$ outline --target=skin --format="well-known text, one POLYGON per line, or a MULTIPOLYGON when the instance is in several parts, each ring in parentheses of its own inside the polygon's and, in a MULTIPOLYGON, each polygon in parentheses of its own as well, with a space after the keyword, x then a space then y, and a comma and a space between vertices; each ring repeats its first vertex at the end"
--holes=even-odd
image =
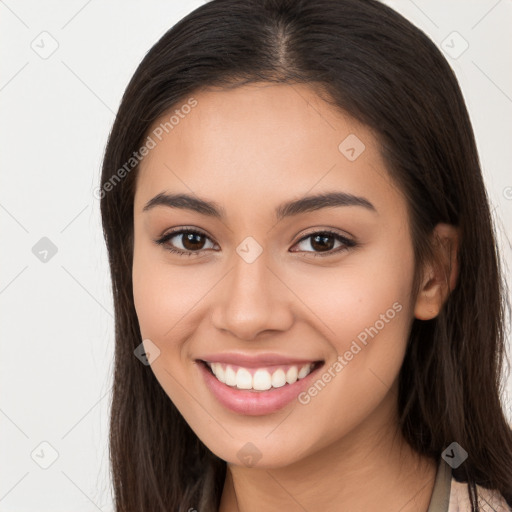
POLYGON ((454 251, 448 252, 449 241, 456 248, 457 232, 454 227, 439 223, 435 232, 445 243, 440 245, 443 267, 425 266, 419 296, 411 296, 414 265, 412 241, 405 197, 389 177, 374 134, 368 128, 334 109, 307 86, 259 83, 228 90, 208 89, 193 95, 199 103, 145 156, 138 174, 134 204, 133 293, 143 340, 150 339, 161 351, 150 366, 159 382, 195 433, 210 450, 229 464, 219 511, 223 512, 376 510, 394 512, 427 511, 438 463, 413 453, 397 429, 397 380, 413 318, 435 318, 455 283, 457 271, 454 251), (313 360, 323 359, 327 368, 349 349, 353 340, 397 302, 403 307, 306 406, 295 401, 271 415, 245 416, 226 410, 208 391, 195 360, 204 354, 234 351, 253 353, 270 351, 313 360), (276 221, 273 209, 282 202, 318 192, 344 191, 364 197, 374 205, 376 213, 357 205, 325 208, 276 221), (218 203, 227 213, 223 220, 182 209, 159 206, 143 211, 148 201, 161 192, 186 193, 218 203), (154 241, 173 228, 193 227, 206 234, 194 245, 187 245, 182 235, 167 242, 182 250, 198 247, 194 256, 176 256, 154 241), (325 250, 306 237, 327 228, 358 242, 358 246, 336 253, 341 244, 333 237, 325 250), (264 250, 254 262, 248 264, 235 250, 248 235, 254 238, 264 250), (365 144, 365 150, 352 162, 337 147, 351 133, 365 144), (262 458, 252 467, 244 465, 236 454, 249 441, 258 448, 262 458))

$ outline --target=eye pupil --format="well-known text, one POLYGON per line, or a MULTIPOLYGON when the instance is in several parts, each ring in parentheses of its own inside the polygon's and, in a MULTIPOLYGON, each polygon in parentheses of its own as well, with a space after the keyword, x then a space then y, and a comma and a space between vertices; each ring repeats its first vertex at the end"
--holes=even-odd
POLYGON ((317 234, 316 236, 312 237, 311 246, 316 250, 320 249, 321 250, 328 250, 332 249, 334 245, 334 241, 332 235, 328 234, 317 234), (326 240, 327 240, 330 239, 332 243, 327 243, 326 240), (317 242, 319 242, 318 244, 317 246, 317 242))
POLYGON ((183 236, 183 246, 188 250, 194 250, 201 249, 204 244, 204 239, 202 243, 203 244, 199 243, 199 247, 193 243, 198 241, 196 240, 203 237, 203 235, 196 233, 192 233, 190 232, 186 234, 181 235, 183 236), (189 246, 186 245, 190 243, 193 245, 189 246))

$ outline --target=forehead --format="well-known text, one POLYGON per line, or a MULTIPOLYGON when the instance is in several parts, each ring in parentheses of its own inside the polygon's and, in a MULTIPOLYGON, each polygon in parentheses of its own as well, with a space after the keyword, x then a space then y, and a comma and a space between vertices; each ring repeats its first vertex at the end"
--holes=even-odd
POLYGON ((261 83, 241 86, 233 89, 211 89, 199 91, 191 96, 196 103, 192 109, 184 106, 192 104, 187 97, 154 123, 149 133, 155 144, 141 163, 137 180, 136 205, 164 191, 183 192, 212 197, 221 204, 243 203, 247 206, 263 207, 267 202, 276 204, 287 198, 300 196, 313 192, 318 193, 335 189, 366 197, 373 197, 372 204, 401 201, 400 193, 391 181, 379 152, 378 141, 370 129, 320 98, 313 89, 303 84, 269 84, 261 83))

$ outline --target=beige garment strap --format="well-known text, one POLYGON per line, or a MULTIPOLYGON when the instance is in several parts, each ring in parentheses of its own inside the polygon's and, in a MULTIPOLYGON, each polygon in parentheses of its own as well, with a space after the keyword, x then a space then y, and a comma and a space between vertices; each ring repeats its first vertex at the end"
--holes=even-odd
POLYGON ((430 504, 427 512, 448 512, 450 496, 452 475, 450 467, 441 457, 437 472, 430 504))

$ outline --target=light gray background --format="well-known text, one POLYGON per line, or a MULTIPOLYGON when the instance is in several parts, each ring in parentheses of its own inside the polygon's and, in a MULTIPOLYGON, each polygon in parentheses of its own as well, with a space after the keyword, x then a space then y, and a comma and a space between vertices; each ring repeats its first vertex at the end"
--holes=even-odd
MULTIPOLYGON (((112 511, 107 440, 113 349, 113 324, 108 265, 100 226, 99 203, 92 193, 98 184, 102 157, 107 137, 123 92, 139 61, 164 32, 203 1, 124 1, 74 0, 66 2, 0 0, 0 48, 1 160, 0 207, 1 243, 0 266, 1 386, 0 415, 0 512, 112 511), (57 247, 57 254, 44 254, 45 247, 31 250, 45 236, 57 247)), ((512 24, 511 0, 415 0, 386 1, 424 31, 446 54, 460 81, 475 130, 487 186, 497 224, 503 257, 510 269, 512 217, 512 88, 510 28, 512 24)), ((512 397, 512 380, 508 379, 508 390, 512 397)), ((511 418, 512 412, 507 398, 507 413, 511 418)))

